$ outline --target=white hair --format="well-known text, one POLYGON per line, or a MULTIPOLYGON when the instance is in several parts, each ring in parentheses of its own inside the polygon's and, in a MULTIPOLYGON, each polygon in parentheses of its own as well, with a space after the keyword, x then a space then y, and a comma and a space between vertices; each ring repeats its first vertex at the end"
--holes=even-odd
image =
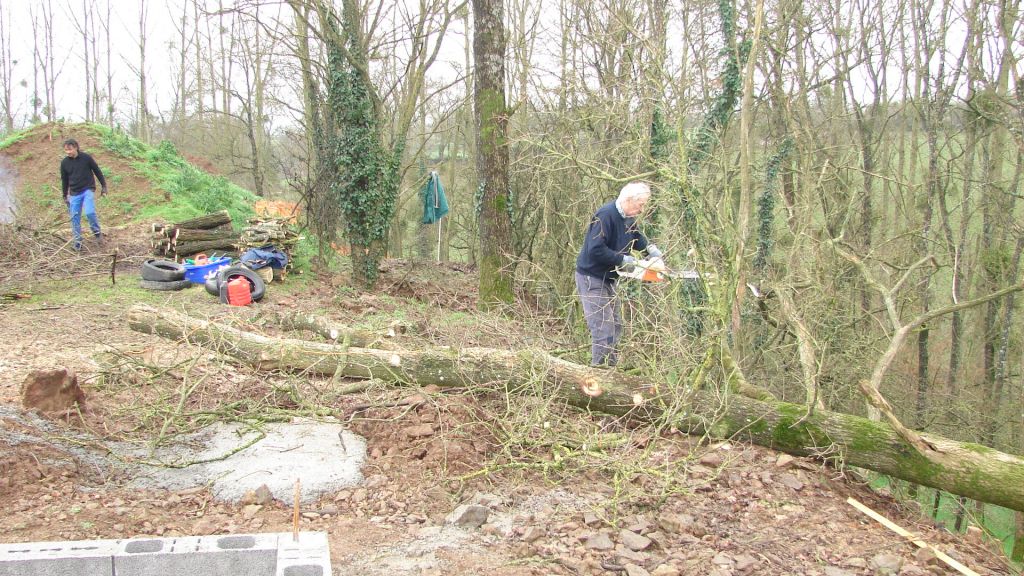
POLYGON ((646 183, 638 181, 634 181, 625 185, 621 190, 618 197, 618 201, 624 201, 638 199, 649 198, 651 195, 651 191, 650 186, 646 183))

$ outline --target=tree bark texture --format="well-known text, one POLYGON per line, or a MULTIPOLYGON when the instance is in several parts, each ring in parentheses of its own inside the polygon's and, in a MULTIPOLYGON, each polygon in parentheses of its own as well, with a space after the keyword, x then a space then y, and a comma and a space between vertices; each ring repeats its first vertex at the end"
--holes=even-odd
POLYGON ((179 243, 201 241, 232 240, 237 242, 239 238, 239 233, 229 230, 210 229, 206 230, 198 229, 176 228, 172 228, 164 230, 164 235, 170 237, 175 244, 179 243))
POLYGON ((231 222, 230 214, 225 210, 174 223, 171 227, 182 229, 211 229, 231 222))
POLYGON ((220 240, 197 241, 191 242, 174 242, 170 245, 175 255, 179 257, 197 254, 208 251, 227 252, 238 252, 238 246, 237 245, 239 240, 237 236, 220 240))
POLYGON ((290 331, 309 331, 333 343, 337 342, 344 345, 354 347, 361 347, 384 348, 382 340, 394 336, 396 331, 394 327, 385 332, 377 333, 367 330, 355 329, 345 325, 334 323, 322 317, 300 312, 281 312, 270 310, 261 312, 257 317, 258 321, 268 323, 290 331))
POLYGON ((509 157, 507 132, 508 120, 505 87, 505 51, 506 45, 503 0, 473 0, 475 77, 474 103, 477 127, 477 168, 479 184, 479 239, 480 243, 479 278, 479 303, 484 310, 512 300, 512 271, 510 249, 512 242, 508 169, 509 157))
POLYGON ((271 338, 173 312, 138 305, 129 311, 129 325, 136 331, 187 342, 231 356, 260 370, 284 370, 358 378, 374 378, 397 383, 445 387, 488 386, 515 393, 556 397, 575 407, 652 422, 666 422, 685 432, 736 438, 788 453, 830 459, 839 464, 865 468, 908 481, 1017 510, 1024 510, 1024 459, 975 444, 963 443, 928 434, 921 435, 935 449, 928 458, 901 439, 889 425, 850 415, 820 410, 809 416, 804 406, 780 402, 768 402, 710 391, 688 391, 683 398, 662 390, 657 383, 613 371, 595 369, 559 359, 537 350, 510 351, 478 348, 407 351, 345 347, 293 339, 271 338))

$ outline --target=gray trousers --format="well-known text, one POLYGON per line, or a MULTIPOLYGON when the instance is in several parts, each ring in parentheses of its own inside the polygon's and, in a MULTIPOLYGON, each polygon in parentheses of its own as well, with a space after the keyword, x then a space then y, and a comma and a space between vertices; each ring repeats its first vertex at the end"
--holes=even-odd
POLYGON ((615 347, 622 334, 622 323, 618 300, 616 297, 615 282, 604 282, 600 279, 581 274, 577 271, 575 277, 577 291, 583 307, 584 317, 591 335, 592 345, 592 356, 591 365, 596 366, 606 364, 614 367, 618 361, 618 354, 615 347))

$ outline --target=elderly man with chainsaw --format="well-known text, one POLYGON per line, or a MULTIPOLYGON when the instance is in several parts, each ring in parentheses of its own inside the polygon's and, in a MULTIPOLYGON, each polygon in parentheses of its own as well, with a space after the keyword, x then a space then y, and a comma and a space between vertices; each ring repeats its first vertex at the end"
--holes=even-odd
POLYGON ((660 262, 662 252, 637 229, 635 219, 645 208, 651 196, 651 189, 645 182, 631 182, 622 188, 617 200, 601 206, 589 223, 581 250, 576 261, 575 281, 592 341, 592 366, 615 366, 619 360, 615 347, 621 336, 622 324, 616 293, 616 283, 620 271, 628 271, 638 263, 632 251, 645 251, 650 258, 660 262))

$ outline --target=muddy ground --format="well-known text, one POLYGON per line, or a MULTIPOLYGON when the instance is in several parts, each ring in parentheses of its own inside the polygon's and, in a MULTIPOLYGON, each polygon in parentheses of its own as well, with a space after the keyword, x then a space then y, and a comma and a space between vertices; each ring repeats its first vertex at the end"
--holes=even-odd
POLYGON ((653 574, 778 575, 946 574, 955 572, 848 505, 847 497, 855 497, 981 574, 1013 574, 992 543, 953 535, 929 524, 916 510, 867 488, 859 475, 739 442, 690 437, 580 412, 536 398, 508 398, 490 389, 448 391, 394 388, 298 374, 261 373, 194 346, 131 331, 125 318, 135 302, 167 307, 272 335, 281 334, 258 319, 265 310, 309 311, 346 324, 382 330, 397 319, 409 329, 389 343, 405 347, 471 345, 516 348, 543 342, 558 348, 557 320, 525 317, 513 322, 475 314, 473 272, 456 266, 388 261, 378 292, 364 293, 349 287, 344 277, 292 278, 270 287, 266 300, 247 309, 223 308, 199 288, 167 294, 140 290, 136 271, 145 251, 143 227, 111 226, 109 243, 74 256, 61 246, 62 227, 44 223, 5 233, 1 256, 8 261, 0 284, 0 327, 0 508, 0 542, 292 531, 292 504, 253 493, 238 503, 217 502, 208 486, 177 491, 131 489, 131 463, 109 449, 114 442, 161 446, 212 423, 233 422, 252 427, 299 418, 332 418, 367 440, 362 484, 338 490, 302 507, 300 529, 328 532, 334 574, 653 574), (79 411, 37 415, 20 408, 20 387, 29 371, 62 366, 77 372, 88 399, 79 411), (452 525, 452 512, 468 502, 483 506, 489 517, 480 527, 452 525))

